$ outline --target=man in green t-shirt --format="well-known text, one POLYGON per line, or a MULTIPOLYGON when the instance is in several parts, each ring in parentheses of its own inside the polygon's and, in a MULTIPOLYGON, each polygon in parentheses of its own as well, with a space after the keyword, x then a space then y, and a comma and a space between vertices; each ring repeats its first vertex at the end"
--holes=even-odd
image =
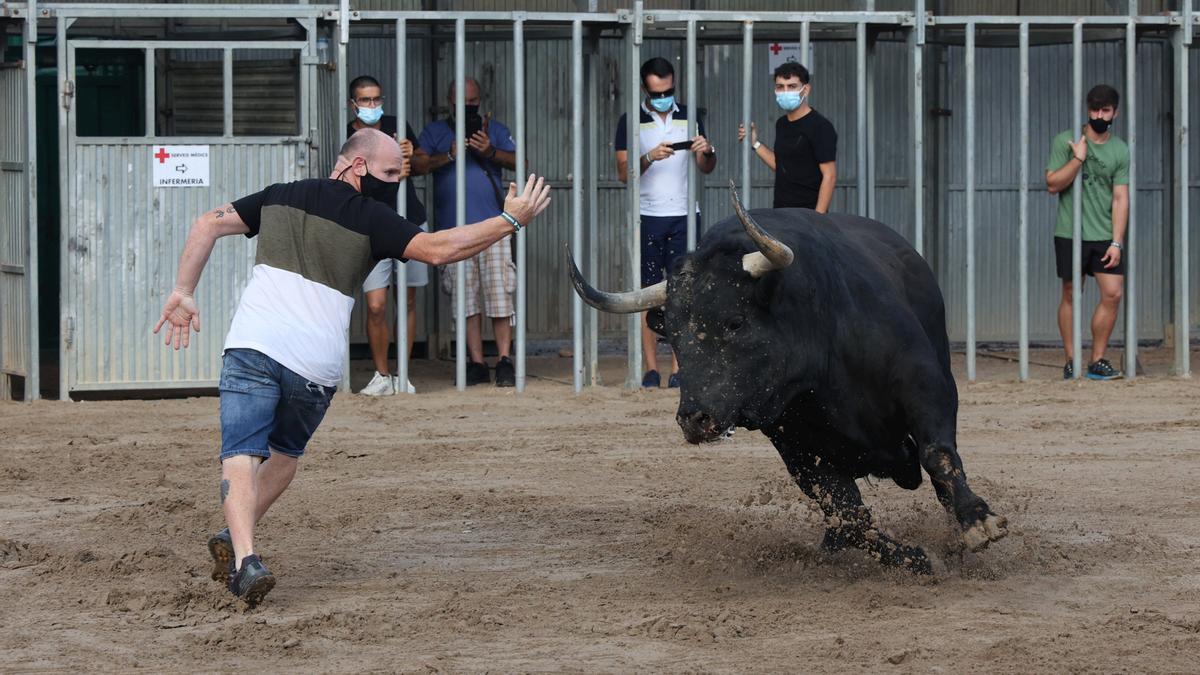
POLYGON ((1082 214, 1081 273, 1095 277, 1102 297, 1093 314, 1091 324, 1093 338, 1092 351, 1086 375, 1090 379, 1111 380, 1122 376, 1104 356, 1116 320, 1123 290, 1124 272, 1123 248, 1129 208, 1128 188, 1130 156, 1127 144, 1111 132, 1111 124, 1117 113, 1119 93, 1109 85, 1096 85, 1087 94, 1088 120, 1077 140, 1075 130, 1063 131, 1053 139, 1046 169, 1046 183, 1050 193, 1059 195, 1054 241, 1058 276, 1062 281, 1062 295, 1058 312, 1058 321, 1067 359, 1063 372, 1064 380, 1073 378, 1072 300, 1073 282, 1072 246, 1073 242, 1073 180, 1082 169, 1082 214))

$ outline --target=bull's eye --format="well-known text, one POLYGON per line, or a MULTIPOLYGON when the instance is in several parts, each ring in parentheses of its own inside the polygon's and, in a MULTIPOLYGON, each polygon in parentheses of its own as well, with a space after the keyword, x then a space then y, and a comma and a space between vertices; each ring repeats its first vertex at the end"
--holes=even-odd
POLYGON ((735 332, 741 328, 744 323, 744 317, 739 315, 726 319, 725 326, 729 332, 735 332))

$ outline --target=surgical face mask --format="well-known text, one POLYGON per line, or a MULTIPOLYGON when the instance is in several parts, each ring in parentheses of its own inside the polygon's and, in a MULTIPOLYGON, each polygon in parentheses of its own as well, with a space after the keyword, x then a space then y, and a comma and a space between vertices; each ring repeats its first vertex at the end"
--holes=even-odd
POLYGON ((388 206, 394 211, 397 207, 397 198, 400 182, 387 182, 379 179, 371 174, 368 167, 367 173, 360 178, 361 193, 365 196, 376 200, 388 206))
POLYGON ((356 114, 358 119, 366 125, 373 125, 379 122, 384 113, 383 106, 373 108, 367 107, 357 107, 356 114))
POLYGON ((1094 132, 1098 134, 1104 134, 1110 127, 1113 121, 1100 118, 1096 118, 1094 119, 1089 119, 1088 123, 1094 132))
POLYGON ((806 97, 802 96, 799 91, 785 91, 781 92, 776 92, 776 100, 779 107, 786 112, 790 112, 799 108, 806 97))
POLYGON ((675 104, 674 96, 668 96, 666 97, 650 99, 650 103, 653 108, 660 113, 664 113, 672 110, 675 104))

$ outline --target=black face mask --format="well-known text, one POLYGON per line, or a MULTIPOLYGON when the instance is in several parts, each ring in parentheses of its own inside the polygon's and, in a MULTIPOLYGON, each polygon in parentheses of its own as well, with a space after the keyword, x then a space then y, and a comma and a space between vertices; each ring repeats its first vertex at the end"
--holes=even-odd
MULTIPOLYGON (((399 182, 387 182, 379 179, 371 174, 368 167, 367 173, 360 180, 360 191, 363 196, 372 198, 388 206, 393 210, 397 210, 399 182)), ((338 176, 339 180, 350 167, 348 167, 338 176)))
POLYGON ((1109 129, 1112 123, 1111 120, 1106 120, 1102 118, 1097 118, 1093 119, 1089 119, 1088 124, 1096 134, 1103 134, 1109 129))

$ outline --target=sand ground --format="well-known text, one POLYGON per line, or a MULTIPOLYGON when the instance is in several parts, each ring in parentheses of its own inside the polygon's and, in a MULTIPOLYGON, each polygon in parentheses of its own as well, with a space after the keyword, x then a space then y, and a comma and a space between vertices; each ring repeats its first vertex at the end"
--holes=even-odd
MULTIPOLYGON (((936 560, 932 579, 882 569, 860 552, 821 553, 821 518, 788 479, 776 452, 760 434, 741 430, 728 440, 700 447, 686 445, 673 419, 677 398, 671 390, 631 392, 612 385, 573 395, 567 359, 532 359, 527 393, 481 386, 454 392, 447 362, 416 362, 413 379, 421 394, 375 399, 339 393, 291 488, 261 523, 258 546, 280 581, 263 606, 247 611, 210 577, 204 538, 222 525, 218 509, 218 399, 0 404, 0 670, 127 670, 409 671, 1018 672, 1196 672, 1200 636, 1200 379, 1169 378, 1166 352, 1145 352, 1146 377, 1130 382, 1061 382, 1058 352, 1034 354, 1033 383, 1015 383, 1016 367, 1000 354, 980 359, 979 382, 967 384, 956 355, 961 395, 960 448, 972 485, 1010 524, 1011 536, 977 555, 953 553, 957 532, 926 484, 909 493, 885 481, 861 486, 886 531, 926 549, 936 560)), ((621 382, 623 359, 604 361, 605 381, 621 382)), ((355 386, 367 378, 358 362, 355 386)))

